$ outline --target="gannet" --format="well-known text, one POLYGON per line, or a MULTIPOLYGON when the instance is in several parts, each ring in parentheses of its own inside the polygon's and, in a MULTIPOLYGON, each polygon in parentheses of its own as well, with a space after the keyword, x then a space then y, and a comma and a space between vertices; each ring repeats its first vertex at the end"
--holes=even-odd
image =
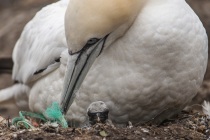
MULTIPOLYGON (((27 23, 22 32, 20 37, 17 42, 14 48, 12 57, 14 63, 12 77, 14 81, 19 83, 5 89, 0 90, 0 104, 7 103, 12 103, 17 105, 20 110, 29 110, 29 104, 30 102, 29 98, 31 94, 31 89, 33 88, 34 84, 44 77, 47 77, 48 74, 55 70, 59 68, 61 63, 60 61, 61 53, 67 49, 67 46, 64 29, 64 17, 67 6, 69 0, 62 0, 55 3, 49 5, 42 9, 36 14, 34 18, 27 23)), ((40 95, 36 92, 36 96, 40 95)), ((43 98, 39 100, 44 100, 43 98)), ((50 85, 50 83, 47 84, 50 85)))
POLYGON ((47 6, 37 13, 33 19, 25 26, 23 31, 13 50, 13 61, 14 63, 12 77, 14 81, 18 81, 20 83, 28 84, 33 82, 49 73, 59 67, 60 56, 63 50, 65 50, 67 46, 66 41, 64 30, 64 23, 63 19, 67 6, 69 0, 63 0, 47 6))
POLYGON ((105 123, 107 121, 108 117, 109 109, 105 103, 101 101, 95 101, 97 102, 93 102, 88 106, 87 111, 87 113, 89 118, 89 122, 92 126, 93 125, 97 123, 105 123))
POLYGON ((65 74, 64 87, 61 100, 61 106, 68 119, 74 121, 83 122, 85 118, 84 115, 89 104, 95 101, 103 101, 109 109, 109 117, 113 122, 121 124, 130 121, 133 123, 141 123, 151 121, 158 123, 180 112, 191 100, 195 95, 203 80, 204 74, 206 70, 208 53, 208 42, 206 32, 201 22, 195 13, 184 0, 108 0, 104 1, 94 0, 70 0, 65 16, 65 30, 69 53, 68 58, 67 69, 65 74))

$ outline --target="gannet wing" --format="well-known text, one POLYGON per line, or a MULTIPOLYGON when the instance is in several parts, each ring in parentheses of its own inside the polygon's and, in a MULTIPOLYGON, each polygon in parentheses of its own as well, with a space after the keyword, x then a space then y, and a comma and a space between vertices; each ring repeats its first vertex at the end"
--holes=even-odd
POLYGON ((45 7, 37 13, 33 19, 26 25, 20 37, 15 46, 13 53, 13 59, 14 63, 12 79, 20 82, 25 83, 36 80, 41 77, 49 73, 59 67, 59 61, 60 55, 63 50, 67 48, 64 29, 64 17, 68 1, 69 0, 63 0, 50 5, 45 7))

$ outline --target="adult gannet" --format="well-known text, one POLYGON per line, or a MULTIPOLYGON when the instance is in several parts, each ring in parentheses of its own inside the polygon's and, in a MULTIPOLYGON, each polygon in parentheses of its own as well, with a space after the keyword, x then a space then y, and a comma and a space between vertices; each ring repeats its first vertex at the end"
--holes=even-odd
POLYGON ((67 6, 69 0, 63 0, 47 6, 38 12, 34 18, 26 25, 21 35, 14 48, 13 53, 13 58, 14 64, 12 76, 13 80, 26 84, 31 83, 44 76, 59 67, 60 56, 63 50, 65 50, 67 45, 64 30, 64 23, 63 19, 67 6))
POLYGON ((70 0, 65 17, 65 29, 69 52, 69 57, 62 96, 61 105, 64 112, 70 120, 82 122, 85 118, 83 117, 89 104, 95 101, 102 101, 108 106, 110 114, 109 118, 114 122, 119 123, 124 123, 130 121, 134 123, 152 120, 158 123, 181 111, 191 100, 195 95, 203 80, 206 69, 208 53, 208 42, 206 32, 201 22, 197 16, 184 0, 108 0, 104 1, 98 0, 70 0))
MULTIPOLYGON (((12 76, 13 80, 19 82, 19 84, 14 85, 5 89, 0 90, 0 104, 7 102, 11 102, 15 104, 22 110, 29 110, 29 102, 30 104, 29 98, 31 93, 31 89, 34 85, 36 83, 41 79, 45 77, 50 73, 54 71, 60 67, 60 58, 61 53, 67 49, 67 46, 64 29, 64 17, 67 6, 69 0, 62 0, 47 6, 38 12, 32 20, 28 22, 23 31, 14 48, 12 57, 14 63, 12 76)), ((37 97, 40 93, 36 93, 37 97)), ((39 100, 44 100, 43 98, 39 100)), ((50 82, 47 84, 50 85, 50 82)))

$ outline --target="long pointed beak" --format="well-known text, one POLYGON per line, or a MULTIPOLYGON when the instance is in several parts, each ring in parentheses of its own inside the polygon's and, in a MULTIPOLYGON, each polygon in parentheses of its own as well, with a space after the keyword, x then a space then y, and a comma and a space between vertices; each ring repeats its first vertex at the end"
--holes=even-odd
POLYGON ((69 108, 73 102, 76 95, 76 93, 80 87, 90 68, 97 57, 99 56, 103 49, 107 36, 106 37, 102 39, 96 44, 84 50, 79 53, 71 55, 69 56, 73 58, 68 60, 67 70, 66 71, 64 83, 64 87, 62 95, 61 104, 61 108, 64 114, 66 114, 69 108))

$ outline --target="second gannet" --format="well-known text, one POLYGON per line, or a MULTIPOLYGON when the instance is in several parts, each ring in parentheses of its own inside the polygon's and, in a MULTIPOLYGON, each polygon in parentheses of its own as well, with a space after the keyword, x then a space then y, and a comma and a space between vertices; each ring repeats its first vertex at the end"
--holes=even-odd
POLYGON ((13 61, 14 63, 12 77, 14 81, 25 84, 31 84, 40 78, 41 78, 48 74, 52 71, 59 67, 59 61, 61 53, 65 50, 67 45, 65 36, 64 27, 64 23, 63 19, 69 0, 61 0, 45 7, 37 13, 33 19, 25 26, 23 31, 14 48, 13 53, 13 61))
MULTIPOLYGON (((32 111, 39 112, 39 110, 35 110, 32 104, 34 100, 41 105, 40 111, 45 107, 41 103, 42 101, 51 98, 49 93, 54 91, 51 90, 47 93, 48 97, 43 99, 38 97, 42 97, 43 92, 35 92, 36 98, 34 99, 31 98, 31 89, 37 88, 42 91, 45 91, 44 89, 50 87, 51 81, 49 82, 47 87, 42 90, 41 87, 34 87, 34 83, 39 83, 42 78, 47 79, 49 74, 57 69, 59 69, 62 64, 60 61, 61 57, 61 53, 67 49, 67 46, 64 29, 64 17, 67 6, 69 0, 61 0, 57 2, 49 5, 45 7, 36 14, 33 19, 28 22, 24 28, 23 31, 14 48, 12 57, 14 63, 12 76, 13 80, 19 83, 5 89, 0 90, 0 105, 4 103, 11 103, 15 104, 22 110, 28 110, 30 105, 32 111)), ((52 79, 56 80, 56 77, 52 78, 52 79)), ((60 76, 63 78, 64 74, 60 76)))
MULTIPOLYGON (((9 103, 16 104, 20 110, 25 111, 30 110, 37 113, 44 113, 47 108, 54 102, 59 102, 61 94, 64 77, 68 56, 67 45, 64 30, 64 16, 67 5, 69 0, 62 0, 55 3, 49 5, 44 8, 38 12, 34 18, 26 25, 22 33, 15 46, 13 53, 13 59, 14 63, 13 72, 13 80, 19 83, 5 89, 0 90, 0 105, 5 103, 9 103)), ((88 113, 91 124, 99 122, 105 122, 108 117, 108 109, 103 102, 98 101, 90 104, 88 108, 88 113)), ((86 113, 81 117, 85 118, 87 117, 86 113)), ((86 125, 88 123, 88 119, 84 124, 86 125)))
POLYGON ((152 120, 159 123, 179 112, 188 104, 195 95, 203 80, 204 74, 206 70, 208 53, 208 42, 206 32, 201 22, 195 13, 184 0, 108 0, 104 1, 98 0, 70 0, 65 17, 65 29, 69 52, 69 59, 67 65, 67 70, 65 76, 64 87, 62 95, 61 106, 68 119, 76 121, 83 122, 86 117, 82 117, 86 112, 87 107, 91 102, 98 101, 102 101, 109 107, 109 117, 113 122, 120 123, 124 123, 130 121, 134 123, 144 122, 152 120))

